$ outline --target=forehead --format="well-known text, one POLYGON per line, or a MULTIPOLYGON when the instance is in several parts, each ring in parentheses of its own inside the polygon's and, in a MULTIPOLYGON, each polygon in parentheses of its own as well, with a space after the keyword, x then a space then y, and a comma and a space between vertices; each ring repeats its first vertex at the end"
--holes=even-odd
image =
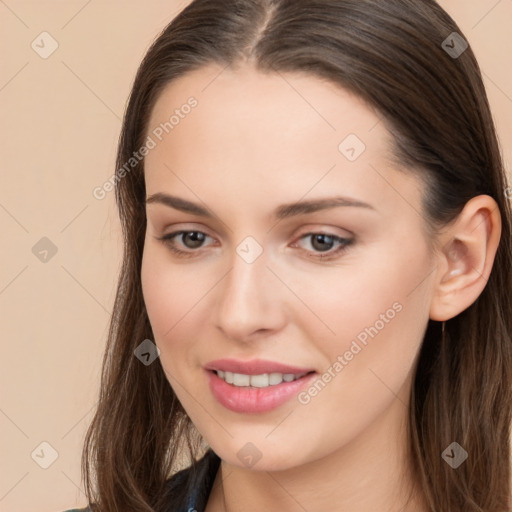
POLYGON ((161 192, 163 188, 181 188, 186 195, 191 195, 183 186, 184 179, 192 190, 210 195, 222 192, 223 196, 239 194, 250 190, 255 202, 270 198, 267 190, 272 189, 280 202, 297 200, 310 190, 321 193, 334 189, 370 202, 371 198, 396 204, 398 189, 405 194, 416 194, 418 186, 412 176, 393 170, 390 161, 391 137, 378 113, 357 96, 329 81, 302 73, 262 73, 247 65, 234 69, 211 65, 189 73, 172 82, 164 89, 153 108, 147 132, 157 143, 145 159, 147 193, 161 192), (194 108, 182 107, 190 103, 191 97, 195 102, 194 108), (161 141, 153 134, 161 132, 161 141))
POLYGON ((297 141, 302 135, 315 136, 313 142, 321 138, 336 149, 340 141, 348 134, 357 134, 370 149, 388 150, 387 138, 389 134, 382 125, 375 131, 381 117, 358 97, 340 86, 321 78, 303 73, 264 73, 247 64, 235 68, 210 65, 189 73, 168 84, 159 97, 153 109, 148 130, 168 121, 173 112, 180 109, 192 97, 197 100, 197 105, 188 116, 189 120, 172 127, 172 138, 188 135, 187 126, 194 129, 195 136, 207 142, 217 135, 228 140, 244 139, 246 146, 256 146, 260 143, 268 144, 270 138, 275 141, 275 145, 285 146, 297 141))

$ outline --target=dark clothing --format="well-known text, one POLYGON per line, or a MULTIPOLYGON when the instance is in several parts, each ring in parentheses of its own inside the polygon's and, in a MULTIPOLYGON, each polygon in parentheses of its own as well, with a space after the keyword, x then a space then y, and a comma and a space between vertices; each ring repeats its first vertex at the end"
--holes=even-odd
POLYGON ((220 463, 220 458, 210 448, 203 457, 197 462, 195 472, 192 466, 184 469, 175 474, 169 481, 169 490, 177 488, 181 486, 186 486, 185 500, 182 503, 170 506, 167 512, 204 512, 220 463))
MULTIPOLYGON (((167 512, 204 512, 220 463, 220 459, 210 448, 201 459, 194 464, 180 471, 171 477, 168 481, 168 485, 167 492, 176 491, 182 489, 181 494, 185 497, 178 503, 170 503, 167 512)), ((90 508, 68 510, 65 512, 90 512, 90 508)))

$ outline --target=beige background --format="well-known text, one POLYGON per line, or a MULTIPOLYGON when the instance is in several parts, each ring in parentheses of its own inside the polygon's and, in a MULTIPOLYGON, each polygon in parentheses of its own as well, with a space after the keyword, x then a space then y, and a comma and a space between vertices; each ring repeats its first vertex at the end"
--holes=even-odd
MULTIPOLYGON (((93 187, 100 186, 114 171, 114 157, 122 114, 136 68, 152 39, 188 1, 163 2, 78 0, 66 1, 0 1, 0 40, 3 56, 0 80, 1 136, 3 152, 0 188, 0 220, 2 239, 0 274, 1 349, 0 400, 0 511, 59 511, 85 504, 80 472, 80 456, 83 437, 96 401, 101 360, 121 253, 121 243, 113 192, 101 201, 92 196, 93 187), (42 237, 50 239, 58 251, 42 263, 31 250, 42 237), (56 41, 59 48, 45 60, 31 47, 32 41, 39 52, 51 50, 50 36, 37 37, 46 30, 56 41), (39 465, 52 462, 52 448, 59 455, 46 470, 39 465)), ((512 0, 445 0, 441 3, 460 25, 480 61, 509 171, 512 160, 512 75, 510 55, 512 44, 512 0)))

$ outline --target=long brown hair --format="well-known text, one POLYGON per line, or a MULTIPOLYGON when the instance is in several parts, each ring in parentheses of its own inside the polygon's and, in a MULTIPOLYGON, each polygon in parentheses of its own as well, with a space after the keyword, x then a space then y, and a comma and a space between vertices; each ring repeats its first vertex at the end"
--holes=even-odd
POLYGON ((185 447, 193 465, 200 453, 202 440, 170 387, 159 361, 146 367, 134 355, 134 350, 144 339, 154 339, 142 296, 140 273, 146 222, 143 159, 126 172, 126 163, 146 141, 150 112, 163 88, 179 76, 213 62, 227 67, 248 59, 263 72, 305 72, 328 80, 358 95, 382 115, 382 121, 393 136, 393 154, 399 167, 420 177, 427 185, 423 201, 426 225, 433 234, 456 217, 470 198, 485 193, 496 200, 502 216, 502 236, 490 277, 480 297, 465 311, 446 322, 443 334, 439 322, 429 321, 419 358, 411 398, 409 427, 414 469, 431 512, 511 512, 512 340, 512 269, 511 208, 506 196, 507 184, 496 133, 479 67, 470 46, 458 56, 448 48, 463 50, 461 39, 453 39, 453 32, 464 38, 458 26, 434 0, 194 0, 164 30, 147 53, 138 70, 124 118, 117 156, 116 196, 124 237, 124 254, 104 360, 98 409, 85 438, 82 466, 88 499, 102 512, 164 510, 183 497, 166 495, 166 481, 176 470, 180 450, 185 447), (455 440, 470 454, 455 471, 440 455, 455 440))

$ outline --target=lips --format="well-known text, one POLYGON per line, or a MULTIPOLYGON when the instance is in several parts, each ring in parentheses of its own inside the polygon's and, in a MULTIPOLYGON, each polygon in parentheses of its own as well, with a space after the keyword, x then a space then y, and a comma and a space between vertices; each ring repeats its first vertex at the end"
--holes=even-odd
POLYGON ((317 377, 315 371, 305 375, 291 382, 282 382, 279 384, 262 388, 246 387, 238 387, 228 383, 218 376, 215 370, 205 370, 206 377, 211 393, 220 405, 229 410, 236 413, 263 413, 268 412, 281 406, 290 401, 295 397, 317 377))
POLYGON ((268 360, 260 359, 255 359, 246 361, 231 359, 219 359, 217 360, 211 361, 203 367, 207 370, 219 371, 218 370, 248 375, 259 375, 267 373, 278 373, 299 375, 316 371, 312 368, 293 366, 268 360))

